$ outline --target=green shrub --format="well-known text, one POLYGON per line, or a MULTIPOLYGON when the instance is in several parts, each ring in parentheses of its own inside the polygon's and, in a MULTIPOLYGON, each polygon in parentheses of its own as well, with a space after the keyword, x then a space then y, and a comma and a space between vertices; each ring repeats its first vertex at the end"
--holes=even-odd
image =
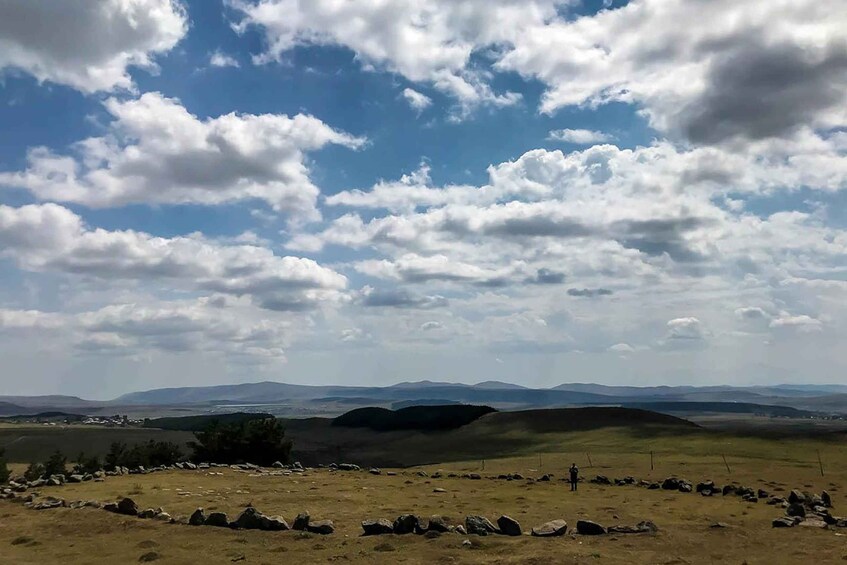
POLYGON ((196 441, 188 443, 193 451, 192 459, 196 461, 205 461, 221 463, 235 463, 248 462, 264 465, 269 465, 277 461, 285 463, 289 458, 293 442, 285 438, 285 429, 281 422, 275 418, 266 418, 259 420, 252 420, 224 423, 213 421, 204 432, 195 432, 196 441))
POLYGON ((8 468, 7 462, 5 458, 5 450, 2 448, 0 448, 0 484, 6 483, 9 479, 11 474, 8 468))
POLYGON ((102 464, 100 458, 95 456, 91 457, 86 456, 84 453, 80 453, 73 468, 73 473, 82 475, 89 474, 94 474, 102 469, 102 464))
POLYGON ((183 458, 184 454, 179 445, 171 442, 150 440, 146 443, 136 444, 130 448, 125 443, 116 442, 111 445, 105 459, 106 468, 110 470, 119 467, 136 468, 140 466, 151 467, 172 465, 183 458))
POLYGON ((28 481, 35 481, 41 478, 44 474, 45 468, 43 464, 39 462, 32 462, 28 467, 24 473, 24 478, 28 481))
POLYGON ((67 458, 57 449, 43 465, 44 470, 42 475, 49 477, 55 475, 67 475, 67 458))

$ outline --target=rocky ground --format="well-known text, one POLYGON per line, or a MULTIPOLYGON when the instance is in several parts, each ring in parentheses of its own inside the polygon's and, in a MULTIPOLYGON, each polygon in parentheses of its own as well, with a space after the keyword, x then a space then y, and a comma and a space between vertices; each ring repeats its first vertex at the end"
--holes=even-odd
MULTIPOLYGON (((74 563, 154 561, 177 563, 208 562, 278 562, 281 552, 302 562, 342 561, 365 562, 546 562, 679 563, 740 562, 786 563, 814 557, 819 563, 843 558, 841 526, 847 525, 837 514, 839 483, 830 481, 825 484, 749 478, 749 473, 721 483, 691 474, 703 472, 697 465, 684 465, 687 475, 631 477, 616 465, 606 466, 601 474, 589 474, 574 494, 555 472, 541 473, 527 458, 484 463, 401 470, 360 469, 353 464, 314 469, 297 466, 262 469, 255 466, 180 465, 180 469, 130 470, 61 479, 55 477, 34 483, 14 482, 0 492, 6 500, 0 504, 0 548, 18 563, 74 563)), ((768 478, 766 466, 756 470, 768 478)))

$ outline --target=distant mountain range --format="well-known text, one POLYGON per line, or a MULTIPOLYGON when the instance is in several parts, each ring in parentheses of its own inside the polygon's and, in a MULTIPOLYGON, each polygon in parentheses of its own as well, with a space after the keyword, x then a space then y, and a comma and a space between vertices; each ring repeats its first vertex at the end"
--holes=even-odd
POLYGON ((735 413, 739 412, 802 417, 810 412, 847 414, 847 385, 782 385, 741 387, 723 386, 656 386, 650 387, 612 386, 589 383, 568 383, 547 389, 537 389, 496 381, 488 381, 470 385, 444 382, 421 381, 399 383, 388 387, 316 386, 269 382, 197 387, 169 388, 130 393, 109 401, 92 401, 70 396, 0 396, 0 416, 62 409, 88 413, 143 412, 159 413, 164 406, 191 412, 219 411, 238 406, 253 406, 282 415, 301 415, 341 413, 357 406, 411 406, 417 404, 453 403, 485 404, 504 410, 576 406, 640 406, 667 412, 708 411, 735 413), (790 407, 797 411, 780 410, 779 407, 790 407))

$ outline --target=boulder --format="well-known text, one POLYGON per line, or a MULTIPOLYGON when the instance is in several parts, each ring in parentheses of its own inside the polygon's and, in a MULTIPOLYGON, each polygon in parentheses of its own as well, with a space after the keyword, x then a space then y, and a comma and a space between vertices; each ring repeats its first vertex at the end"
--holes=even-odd
POLYGON ((590 535, 588 536, 606 534, 607 532, 606 528, 592 521, 586 520, 578 520, 576 527, 577 532, 581 535, 590 535))
POLYGON ((769 493, 763 489, 758 489, 756 494, 758 498, 763 499, 767 498, 769 497, 769 493))
POLYGON ((673 477, 669 477, 664 480, 662 484, 662 489, 667 490, 679 490, 680 484, 679 479, 673 477))
POLYGON ((794 519, 787 517, 780 517, 772 521, 772 528, 783 528, 794 527, 795 523, 794 519))
POLYGON ((191 515, 189 519, 188 524, 194 526, 199 526, 204 525, 206 521, 206 517, 203 508, 197 508, 191 515))
POLYGON ((697 484, 696 488, 696 492, 701 493, 705 491, 711 492, 716 490, 715 483, 712 481, 706 481, 697 484))
POLYGON ((631 534, 654 533, 658 531, 658 527, 651 521, 643 521, 634 526, 620 525, 611 526, 607 530, 608 533, 623 534, 631 534))
POLYGON ((597 475, 592 479, 588 482, 594 483, 592 484, 607 485, 611 485, 612 481, 607 477, 602 475, 597 475))
POLYGON ((693 485, 689 482, 684 480, 680 480, 678 488, 679 492, 688 493, 692 492, 693 490, 693 485))
POLYGON ((132 499, 128 498, 124 498, 117 503, 117 513, 130 516, 137 516, 138 512, 138 508, 136 503, 132 499))
POLYGON ((156 510, 151 508, 148 508, 138 513, 138 517, 142 519, 150 519, 154 518, 157 514, 156 510))
POLYGON ((227 514, 222 512, 212 512, 205 520, 205 525, 213 527, 229 527, 230 523, 227 514))
POLYGON ((481 475, 480 475, 476 473, 470 473, 468 476, 469 479, 474 480, 481 480, 481 475))
POLYGON ((502 514, 497 521, 497 526, 503 535, 512 536, 519 536, 523 534, 519 522, 508 516, 502 514))
POLYGON ((253 507, 247 507, 230 526, 240 529, 252 529, 268 531, 282 531, 290 529, 285 520, 278 516, 271 517, 264 515, 253 507))
POLYGON ((417 516, 410 514, 406 514, 398 517, 393 524, 393 533, 401 535, 409 534, 414 532, 420 528, 419 518, 417 516))
POLYGON ((823 503, 827 508, 831 508, 833 507, 832 500, 830 495, 827 491, 823 490, 820 496, 823 503))
POLYGON ((297 515, 292 525, 292 529, 298 531, 305 531, 309 525, 310 520, 310 516, 308 512, 302 512, 297 515))
POLYGON ((823 520, 818 518, 806 518, 797 524, 798 526, 803 527, 813 528, 824 529, 828 527, 827 523, 823 520))
POLYGON ((442 516, 434 515, 429 518, 427 529, 429 531, 434 531, 442 533, 450 532, 450 527, 446 520, 442 516))
POLYGON ((67 482, 70 483, 79 483, 83 482, 83 475, 77 474, 72 474, 67 477, 67 482))
POLYGON ((805 494, 798 490, 795 489, 790 492, 788 499, 789 504, 806 504, 806 498, 805 494))
POLYGON ((732 494, 735 494, 737 487, 734 485, 725 485, 722 490, 722 493, 724 496, 732 494))
POLYGON ((104 510, 109 512, 118 513, 118 504, 113 502, 111 503, 107 503, 102 506, 104 510))
POLYGON ((375 475, 381 475, 381 470, 377 468, 371 468, 369 471, 370 474, 375 475))
POLYGON ((311 533, 322 535, 328 535, 334 533, 334 523, 330 520, 321 520, 317 521, 309 522, 306 527, 306 530, 311 533))
POLYGON ((389 534, 393 533, 393 525, 388 519, 377 519, 375 520, 368 520, 362 521, 361 525, 365 536, 389 534))
POLYGON ((553 537, 562 536, 566 533, 568 526, 567 522, 564 520, 553 520, 539 526, 532 528, 531 535, 537 537, 553 537))
POLYGON ((275 461, 272 465, 272 467, 277 468, 284 468, 285 466, 282 462, 278 461, 275 461))
POLYGON ((461 535, 467 535, 467 531, 464 526, 464 525, 459 524, 454 528, 454 532, 461 535))
POLYGON ((651 482, 647 487, 648 490, 657 490, 661 489, 661 484, 657 482, 651 482))
POLYGON ((806 510, 804 505, 800 503, 790 503, 786 511, 787 516, 792 517, 801 517, 801 518, 806 516, 806 510))
POLYGON ((771 496, 773 497, 769 498, 766 504, 771 505, 780 505, 787 502, 784 498, 776 496, 771 496))
POLYGON ((538 481, 542 481, 547 482, 551 480, 551 478, 549 474, 545 474, 538 479, 538 481))
POLYGON ((358 471, 362 469, 357 465, 348 463, 347 463, 342 463, 337 466, 338 470, 347 471, 358 471))
POLYGON ((474 534, 484 536, 498 532, 497 528, 489 520, 483 516, 475 515, 466 516, 465 525, 468 534, 474 534))

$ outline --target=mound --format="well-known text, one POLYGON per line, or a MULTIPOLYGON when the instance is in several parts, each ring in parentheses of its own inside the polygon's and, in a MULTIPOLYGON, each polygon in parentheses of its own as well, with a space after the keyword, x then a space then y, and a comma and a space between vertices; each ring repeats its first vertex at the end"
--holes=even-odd
POLYGON ((697 424, 681 418, 640 409, 613 407, 587 407, 585 408, 545 409, 508 412, 499 412, 486 416, 480 423, 507 428, 520 428, 537 433, 565 432, 570 431, 584 431, 608 427, 634 427, 654 425, 661 426, 675 426, 685 428, 698 428, 697 424))
POLYGON ((332 425, 338 427, 368 428, 375 431, 390 431, 407 430, 430 431, 445 431, 462 427, 495 410, 487 406, 455 405, 445 406, 412 406, 395 411, 382 408, 362 408, 350 411, 334 419, 332 425))

